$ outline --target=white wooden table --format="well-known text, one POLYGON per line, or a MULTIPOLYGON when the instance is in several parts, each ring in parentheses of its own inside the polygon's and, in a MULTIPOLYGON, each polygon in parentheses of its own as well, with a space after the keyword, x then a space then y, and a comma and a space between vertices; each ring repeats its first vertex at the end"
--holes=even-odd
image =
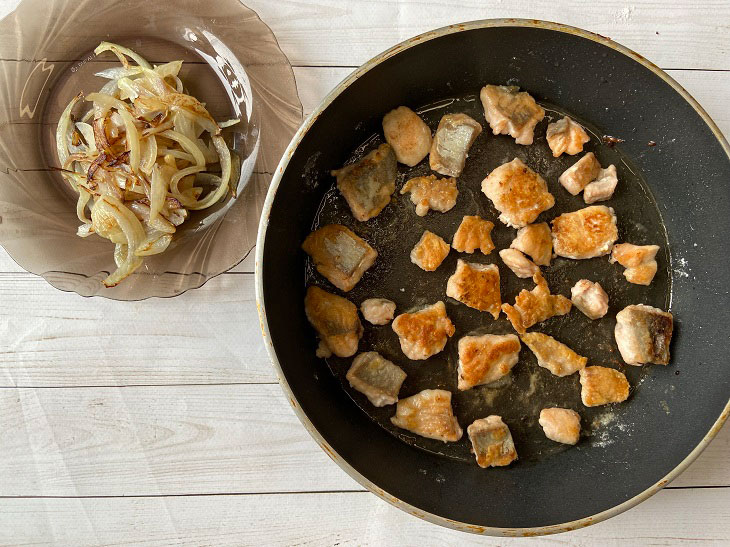
MULTIPOLYGON (((0 249, 0 544, 60 544, 326 545, 521 544, 530 540, 473 537, 425 523, 401 512, 366 491, 329 460, 300 425, 280 391, 260 337, 254 299, 252 259, 194 291, 173 299, 120 303, 62 293, 19 268, 0 249)), ((459 8, 444 0, 361 1, 315 0, 248 0, 274 31, 293 65, 306 113, 357 65, 395 43, 427 29, 465 20, 496 17, 541 18, 579 26, 612 37, 663 67, 698 99, 728 136, 730 132, 730 6, 728 0, 620 1, 458 0, 459 8)), ((640 506, 607 522, 571 533, 531 541, 531 545, 605 545, 695 543, 730 544, 730 430, 726 427, 698 460, 674 483, 640 506)), ((18 0, 0 0, 1 17, 13 9, 18 0)))

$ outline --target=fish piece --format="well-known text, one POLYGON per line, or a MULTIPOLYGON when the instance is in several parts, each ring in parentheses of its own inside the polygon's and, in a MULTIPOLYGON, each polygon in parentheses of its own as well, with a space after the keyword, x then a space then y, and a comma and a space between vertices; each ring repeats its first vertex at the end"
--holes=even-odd
POLYGON ((509 246, 530 256, 535 263, 540 266, 549 266, 552 256, 552 237, 550 228, 547 223, 540 223, 536 224, 530 224, 519 229, 515 238, 509 246))
POLYGON ((538 174, 522 162, 519 158, 495 168, 482 182, 482 191, 492 202, 494 206, 500 213, 499 220, 509 226, 519 228, 531 223, 538 217, 540 213, 553 207, 555 201, 553 195, 548 191, 546 181, 538 174))
POLYGON ((447 282, 446 294, 471 308, 490 313, 496 320, 499 316, 501 303, 500 284, 500 276, 498 267, 493 264, 486 264, 468 263, 460 259, 457 262, 455 273, 451 275, 447 282))
POLYGON ((307 290, 305 297, 305 313, 308 319, 319 335, 321 340, 317 353, 317 357, 329 357, 332 353, 339 357, 349 357, 356 354, 360 338, 364 332, 357 313, 357 307, 347 299, 323 290, 315 286, 310 286, 307 290))
POLYGON ((397 173, 397 163, 395 154, 392 147, 385 142, 358 161, 340 169, 331 171, 332 176, 337 177, 337 186, 347 202, 354 217, 360 221, 365 221, 378 215, 388 204, 395 189, 395 180, 397 173))
POLYGON ((579 370, 584 369, 587 363, 587 358, 579 355, 567 346, 559 342, 550 336, 537 332, 531 332, 521 335, 522 340, 536 356, 539 366, 545 368, 556 376, 563 377, 574 373, 579 370))
POLYGON ((499 254, 506 266, 519 278, 530 278, 540 271, 537 265, 530 260, 517 249, 509 248, 499 251, 499 254))
POLYGON ((491 232, 494 226, 492 222, 481 218, 478 216, 464 216, 461 223, 453 237, 452 246, 457 252, 473 253, 476 249, 480 250, 482 254, 486 255, 490 254, 495 247, 491 237, 491 232))
POLYGON ((398 399, 398 394, 402 384, 406 377, 406 373, 399 367, 376 352, 370 351, 357 355, 346 375, 347 380, 352 387, 365 395, 374 406, 380 407, 396 403, 398 399))
POLYGON ((430 168, 440 174, 452 177, 457 177, 461 175, 470 148, 475 140, 482 131, 481 125, 468 115, 461 113, 445 114, 441 119, 433 139, 429 158, 430 168))
POLYGON ((583 145, 591 140, 582 126, 566 115, 561 119, 548 125, 546 135, 546 139, 554 157, 558 157, 564 153, 571 155, 579 154, 583 149, 583 145))
POLYGON ((371 298, 365 300, 361 303, 360 310, 365 320, 374 325, 383 325, 387 324, 393 319, 396 305, 393 301, 383 298, 371 298))
POLYGON ((613 403, 624 402, 628 397, 630 387, 625 375, 619 371, 614 369, 600 366, 589 366, 579 371, 581 388, 581 399, 584 405, 590 407, 613 403))
POLYGON ((500 416, 492 415, 486 418, 478 419, 466 428, 472 445, 472 451, 475 455, 477 464, 483 468, 508 465, 517 458, 515 446, 509 429, 500 416))
POLYGON ((563 214, 552 220, 553 251, 559 256, 575 259, 586 259, 605 255, 611 252, 614 242, 618 239, 617 220, 613 209, 605 206, 597 206, 593 205, 573 212, 563 214))
POLYGON ((433 304, 413 313, 403 313, 396 317, 392 324, 392 328, 399 338, 401 348, 406 357, 413 360, 424 360, 442 351, 448 340, 455 332, 455 327, 447 315, 445 305, 441 300, 433 304))
POLYGON ((411 251, 410 255, 411 261, 425 271, 435 271, 450 252, 450 245, 441 237, 427 230, 423 232, 420 239, 411 251))
POLYGON ((416 207, 415 211, 418 216, 425 216, 429 210, 435 210, 443 213, 448 211, 455 206, 458 193, 456 178, 446 178, 438 179, 433 175, 425 177, 416 177, 408 180, 400 191, 400 195, 410 192, 410 197, 412 202, 416 207))
POLYGON ((513 326, 518 333, 524 334, 527 328, 556 315, 565 315, 571 310, 572 302, 562 295, 551 295, 548 285, 541 273, 536 273, 533 277, 536 287, 530 291, 524 289, 516 296, 514 306, 503 304, 502 308, 513 326))
POLYGON ((515 86, 504 86, 486 85, 480 92, 480 99, 484 109, 485 117, 495 135, 504 134, 514 137, 517 144, 528 145, 533 143, 535 126, 544 118, 545 112, 543 108, 538 105, 532 96, 525 92, 519 92, 519 88, 515 86))
POLYGON ((623 360, 630 365, 638 365, 648 363, 667 365, 670 360, 670 353, 669 348, 673 330, 673 315, 669 312, 665 312, 657 308, 645 305, 629 305, 616 315, 615 338, 623 360))
POLYGON ((338 224, 331 224, 322 227, 309 234, 302 245, 302 249, 310 255, 318 272, 338 288, 346 292, 350 290, 358 283, 365 271, 371 267, 375 261, 378 253, 364 240, 346 227, 338 224))
POLYGON ((583 195, 585 203, 589 204, 610 199, 614 192, 618 182, 616 168, 613 164, 605 169, 601 169, 598 175, 594 181, 585 186, 583 195))
POLYGON ((595 320, 605 316, 608 310, 608 303, 609 299, 607 294, 598 282, 592 282, 586 279, 581 279, 571 289, 571 301, 580 311, 590 319, 595 320))
POLYGON ((574 445, 578 442, 580 435, 580 415, 573 410, 555 407, 540 410, 539 423, 548 439, 565 444, 574 445))
POLYGON ((461 439, 463 432, 454 414, 451 404, 452 393, 441 389, 426 389, 415 395, 398 401, 396 409, 396 415, 391 418, 391 422, 396 426, 410 431, 424 437, 438 440, 455 442, 461 439))
POLYGON ((660 246, 655 245, 649 245, 639 246, 628 243, 614 245, 609 262, 613 263, 617 262, 626 268, 623 274, 628 282, 641 285, 649 285, 653 279, 658 269, 658 265, 655 258, 660 246))
POLYGON ((463 336, 458 343, 458 390, 466 390, 478 385, 489 384, 507 375, 517 363, 521 346, 518 337, 512 334, 502 335, 486 334, 479 336, 463 336))
POLYGON ((382 122, 384 134, 387 143, 393 148, 397 161, 411 167, 415 166, 423 160, 429 152, 432 142, 431 131, 424 121, 413 111, 405 106, 400 106, 385 115, 382 122))
POLYGON ((595 156, 592 152, 588 152, 579 160, 573 165, 561 174, 558 180, 563 187, 572 195, 576 195, 582 191, 586 186, 597 178, 601 172, 601 166, 595 156))

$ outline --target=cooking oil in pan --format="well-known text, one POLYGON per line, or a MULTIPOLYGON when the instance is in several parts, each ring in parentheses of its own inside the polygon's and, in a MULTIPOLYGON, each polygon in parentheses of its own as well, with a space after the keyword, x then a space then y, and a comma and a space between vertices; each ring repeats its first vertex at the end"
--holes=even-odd
MULTIPOLYGON (((359 347, 360 351, 375 350, 404 369, 407 376, 400 393, 401 399, 432 387, 452 391, 454 411, 464 431, 473 420, 493 414, 501 415, 513 435, 522 466, 569 448, 546 439, 537 421, 542 408, 555 406, 574 409, 582 416, 582 443, 605 444, 604 418, 609 413, 613 420, 620 420, 623 407, 632 403, 649 368, 624 366, 613 337, 616 313, 629 304, 643 303, 665 309, 670 305, 671 282, 668 242, 659 209, 636 165, 617 148, 604 145, 599 129, 553 105, 545 103, 546 117, 536 128, 534 145, 518 146, 510 136, 492 136, 476 94, 444 99, 416 110, 434 132, 442 115, 462 111, 481 123, 484 130, 472 146, 462 175, 458 179, 459 196, 455 207, 446 213, 432 212, 418 218, 408 195, 398 194, 406 179, 431 174, 427 159, 412 168, 399 164, 396 190, 390 204, 373 220, 357 222, 333 183, 324 196, 311 228, 335 222, 347 226, 378 250, 378 260, 346 297, 357 305, 369 297, 385 297, 397 303, 396 315, 442 300, 457 331, 441 353, 420 362, 405 358, 391 326, 374 326, 364 321, 365 332, 359 347), (588 409, 581 404, 578 374, 560 378, 539 367, 532 352, 523 345, 519 361, 510 374, 493 384, 462 391, 457 390, 457 342, 460 337, 471 334, 503 334, 515 332, 503 314, 497 319, 445 297, 446 280, 454 271, 458 257, 471 262, 499 264, 502 301, 512 303, 520 290, 535 287, 531 279, 519 279, 500 261, 498 250, 508 247, 517 232, 498 221, 498 213, 481 191, 481 181, 496 167, 517 157, 543 176, 556 200, 555 206, 542 214, 535 222, 548 222, 562 213, 586 207, 581 196, 572 196, 557 183, 558 176, 578 159, 574 156, 553 157, 545 138, 547 124, 567 114, 583 124, 591 136, 583 151, 593 151, 603 167, 615 164, 620 182, 611 200, 601 203, 614 208, 618 218, 619 242, 660 245, 658 272, 649 288, 630 284, 622 276, 623 268, 604 257, 578 261, 554 257, 550 266, 541 269, 553 293, 570 297, 570 288, 581 278, 599 282, 609 296, 609 314, 593 322, 575 308, 566 316, 552 318, 529 329, 550 335, 588 358, 588 364, 617 368, 626 374, 633 390, 627 403, 588 409), (496 248, 490 255, 457 253, 453 250, 435 272, 425 272, 410 262, 410 251, 426 228, 450 242, 464 215, 478 215, 495 223, 492 235, 496 248)), ((352 359, 328 358, 328 366, 357 405, 385 429, 411 445, 446 457, 474 462, 466 432, 458 443, 445 443, 424 438, 393 426, 390 421, 396 407, 374 408, 364 396, 350 387, 345 377, 352 359)), ((381 134, 375 134, 358 146, 346 163, 356 161, 383 142, 381 134)), ((307 260, 306 281, 338 292, 316 273, 307 260)))

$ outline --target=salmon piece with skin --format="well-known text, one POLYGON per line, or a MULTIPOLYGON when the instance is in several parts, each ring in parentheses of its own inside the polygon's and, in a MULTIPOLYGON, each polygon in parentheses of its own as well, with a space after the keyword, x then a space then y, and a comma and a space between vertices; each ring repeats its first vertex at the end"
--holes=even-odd
POLYGON ((520 334, 524 334, 527 328, 556 315, 566 315, 572 307, 572 302, 562 295, 551 295, 548 284, 539 272, 532 277, 536 287, 530 291, 523 289, 516 297, 514 306, 503 303, 502 308, 516 331, 520 334))
POLYGON ((571 155, 575 155, 581 152, 584 144, 590 141, 590 138, 582 126, 567 116, 556 122, 550 123, 547 128, 546 139, 554 157, 558 157, 564 153, 571 155))
POLYGON ((358 283, 362 276, 374 263, 377 257, 377 253, 368 243, 346 227, 338 224, 331 224, 322 227, 309 234, 303 243, 302 248, 312 259, 317 270, 334 285, 341 290, 346 292, 350 290, 358 283))
POLYGON ((481 125, 468 115, 461 113, 443 115, 433 138, 429 159, 430 168, 437 173, 451 177, 459 177, 463 170, 469 150, 476 139, 482 131, 481 125))
POLYGON ((391 418, 391 422, 396 426, 424 437, 447 442, 456 442, 462 437, 463 431, 454 415, 451 403, 452 392, 439 389, 426 389, 415 395, 398 401, 396 408, 396 415, 391 418))
POLYGON ((357 307, 347 299, 323 290, 315 286, 310 286, 307 290, 305 297, 305 315, 318 334, 321 340, 317 353, 317 357, 328 357, 333 354, 339 357, 349 357, 356 354, 360 338, 364 332, 357 313, 357 307))
POLYGON ((410 360, 424 360, 442 351, 448 340, 455 332, 455 327, 447 315, 445 305, 441 300, 416 312, 401 314, 395 318, 392 324, 392 329, 399 337, 400 345, 403 352, 410 360))
POLYGON ((501 417, 496 415, 492 415, 475 421, 466 429, 472 445, 472 451, 475 455, 477 463, 481 468, 506 466, 517 459, 517 454, 512 436, 508 426, 503 421, 501 417))
POLYGON ((391 197, 395 190, 395 180, 397 173, 397 163, 395 154, 392 147, 385 142, 358 161, 340 169, 331 171, 332 176, 337 178, 337 187, 347 202, 354 217, 359 221, 366 221, 376 216, 390 203, 391 197))
POLYGON ((597 206, 593 205, 574 212, 562 214, 552 221, 553 248, 556 255, 573 259, 587 259, 605 255, 610 253, 616 240, 618 239, 617 220, 613 209, 605 206, 597 206))
POLYGON ((452 246, 456 251, 472 254, 478 248, 482 254, 486 255, 490 254, 495 247, 491 237, 491 232, 494 227, 493 223, 478 216, 464 216, 461 223, 453 237, 452 246))
POLYGON ((398 399, 398 394, 402 384, 406 377, 406 373, 399 367, 375 351, 361 353, 356 356, 346 375, 350 386, 365 395, 374 406, 381 407, 396 403, 398 399))
POLYGON ((666 365, 670 360, 670 352, 669 348, 673 331, 673 317, 671 313, 646 305, 629 305, 616 315, 615 339, 624 362, 630 365, 639 365, 647 363, 666 365))
POLYGON ((493 264, 486 264, 468 263, 459 259, 454 273, 447 281, 446 295, 472 308, 489 313, 496 319, 499 317, 501 302, 499 267, 493 264))
POLYGON ((502 335, 486 334, 479 336, 463 336, 458 343, 458 390, 466 390, 478 385, 489 384, 508 374, 518 361, 521 346, 518 337, 512 334, 502 335))
POLYGON ((382 122, 384 134, 386 141, 393 149, 398 162, 412 167, 418 164, 428 155, 432 141, 431 130, 421 118, 412 110, 405 106, 400 106, 385 115, 382 122))
POLYGON ((539 106, 533 97, 526 92, 520 92, 517 86, 505 86, 487 85, 480 90, 480 99, 484 109, 485 117, 494 135, 504 134, 512 136, 517 144, 524 145, 529 145, 533 144, 535 126, 544 118, 545 112, 543 108, 539 106))
POLYGON ((555 202, 553 195, 549 192, 545 180, 518 158, 495 168, 482 182, 482 191, 492 202, 494 206, 500 213, 499 220, 508 226, 519 228, 531 223, 543 212, 553 207, 555 202))

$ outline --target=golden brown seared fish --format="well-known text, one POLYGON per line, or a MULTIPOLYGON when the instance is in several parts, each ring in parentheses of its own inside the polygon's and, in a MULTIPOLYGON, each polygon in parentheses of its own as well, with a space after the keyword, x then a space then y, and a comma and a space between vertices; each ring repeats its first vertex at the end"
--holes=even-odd
POLYGON ((498 267, 494 264, 467 263, 459 258, 455 272, 447 281, 446 295, 472 308, 490 313, 496 320, 499 316, 501 303, 500 284, 500 276, 498 267))
POLYGON ((597 178, 601 172, 601 166, 592 151, 588 152, 579 160, 560 175, 558 180, 563 187, 572 195, 578 195, 586 186, 597 178))
POLYGON ((361 302, 360 310, 365 320, 374 325, 383 325, 387 324, 393 319, 396 306, 395 302, 384 298, 371 298, 361 302))
POLYGON ((452 246, 456 251, 472 254, 478 248, 483 255, 488 255, 495 247, 491 237, 491 232, 494 227, 493 223, 478 216, 464 216, 461 223, 453 237, 452 246))
POLYGON ((552 256, 552 237, 550 228, 547 223, 539 223, 537 224, 530 224, 519 229, 515 238, 510 245, 511 248, 516 249, 530 256, 535 263, 540 266, 549 266, 552 256))
POLYGON ((537 265, 527 258, 523 253, 516 249, 512 248, 500 250, 499 253, 500 257, 506 266, 519 278, 531 278, 540 271, 537 265))
POLYGON ((615 338, 623 360, 630 365, 638 365, 648 363, 667 365, 670 360, 670 353, 669 348, 673 331, 673 317, 671 313, 646 305, 629 305, 616 315, 615 338))
POLYGON ((611 252, 613 245, 618 238, 618 232, 616 224, 616 217, 612 208, 594 205, 572 212, 560 215, 552 221, 553 246, 555 254, 566 258, 577 259, 586 259, 605 255, 611 252))
POLYGON ((475 455, 477 463, 482 468, 498 466, 507 466, 517 458, 517 454, 509 428, 502 420, 500 416, 492 415, 485 418, 475 420, 466 430, 472 444, 472 451, 475 455))
POLYGON ((424 360, 442 351, 449 337, 453 336, 455 328, 447 315, 443 301, 439 301, 416 312, 402 314, 396 317, 392 324, 392 328, 399 337, 401 348, 406 357, 413 360, 424 360))
POLYGON ((397 165, 396 156, 391 146, 385 143, 369 153, 360 160, 337 170, 330 171, 337 179, 337 186, 347 202, 354 217, 360 221, 365 221, 378 215, 388 204, 395 189, 395 180, 397 173, 397 165))
POLYGON ((598 282, 592 282, 586 279, 581 279, 571 289, 571 301, 580 311, 590 319, 595 320, 605 316, 608 311, 608 305, 609 299, 607 294, 598 282))
POLYGON ((545 180, 538 174, 522 162, 518 157, 513 160, 494 169, 482 182, 482 191, 492 202, 494 206, 500 213, 499 220, 509 226, 519 228, 531 223, 544 211, 552 208, 555 202, 554 198, 548 190, 545 180))
POLYGON ((431 131, 424 121, 413 111, 409 107, 400 106, 385 115, 382 122, 384 134, 387 143, 391 145, 395 153, 397 161, 411 167, 415 166, 423 160, 429 152, 432 142, 431 131))
POLYGON ((571 155, 579 154, 583 149, 583 145, 591 140, 582 126, 567 116, 556 122, 550 123, 547 128, 546 139, 554 157, 558 157, 564 153, 571 155))
POLYGON ((376 352, 370 351, 357 355, 346 375, 347 380, 352 387, 365 395, 374 406, 380 407, 396 403, 398 399, 398 394, 402 384, 406 377, 406 373, 399 367, 376 352))
POLYGON ((347 299, 325 291, 315 286, 310 286, 307 290, 305 297, 305 311, 307 318, 319 335, 321 340, 317 353, 317 357, 329 357, 332 353, 339 357, 350 357, 356 353, 360 339, 363 333, 363 328, 358 316, 357 307, 347 299))
POLYGON ((617 262, 626 268, 623 274, 628 282, 641 285, 649 285, 652 281, 658 269, 658 265, 655 258, 660 246, 655 245, 649 245, 639 246, 628 243, 614 245, 609 261, 613 263, 617 262))
POLYGON ((574 445, 578 442, 580 435, 580 415, 573 410, 555 407, 542 409, 539 416, 539 423, 548 439, 565 444, 574 445))
POLYGON ((416 207, 415 211, 418 216, 425 216, 429 210, 433 210, 441 212, 446 212, 455 206, 458 193, 456 179, 452 178, 446 178, 438 179, 433 175, 425 177, 416 177, 408 180, 400 191, 400 195, 410 192, 410 197, 412 202, 416 207))
POLYGON ((512 334, 502 335, 486 334, 479 336, 463 336, 458 343, 458 390, 466 390, 478 385, 489 384, 507 375, 517 363, 521 346, 518 337, 512 334))
POLYGON ((369 244, 346 227, 338 224, 330 224, 322 227, 309 234, 302 245, 303 250, 312 257, 315 266, 319 272, 338 288, 346 292, 350 290, 358 283, 365 271, 371 267, 377 258, 377 253, 369 244))
POLYGON ((591 204, 596 202, 608 200, 612 197, 618 182, 616 168, 613 164, 605 169, 601 169, 595 180, 591 182, 585 187, 583 196, 586 204, 591 204))
POLYGON ((550 336, 537 332, 526 333, 521 336, 522 340, 536 356, 539 366, 545 368, 555 375, 561 377, 570 375, 585 367, 587 363, 587 358, 581 356, 565 345, 559 342, 550 336))
POLYGON ((396 415, 391 418, 391 422, 398 427, 428 438, 444 441, 456 442, 462 437, 463 432, 453 412, 451 404, 451 392, 439 389, 426 389, 415 395, 398 401, 396 409, 396 415))
POLYGON ((630 387, 625 375, 617 370, 605 367, 597 366, 589 366, 579 371, 581 388, 581 399, 584 405, 590 407, 625 401, 628 397, 630 387))
POLYGON ((431 169, 443 175, 454 177, 459 177, 462 173, 469 150, 475 140, 482 131, 481 125, 468 115, 461 113, 443 115, 433 138, 429 159, 431 169))
POLYGON ((480 99, 484 109, 485 117, 491 128, 494 135, 504 134, 512 136, 517 144, 528 145, 533 143, 535 126, 544 118, 545 112, 543 108, 538 105, 532 96, 525 92, 519 92, 519 88, 515 86, 504 86, 486 85, 480 92, 480 99))
POLYGON ((536 287, 531 291, 524 289, 516 296, 514 306, 507 304, 502 304, 502 309, 517 332, 521 334, 525 333, 527 328, 556 315, 566 315, 572 307, 572 302, 562 295, 551 295, 548 284, 539 272, 533 277, 536 287))
POLYGON ((450 252, 450 245, 438 235, 426 230, 423 234, 410 253, 411 262, 415 264, 425 271, 435 271, 450 252))

